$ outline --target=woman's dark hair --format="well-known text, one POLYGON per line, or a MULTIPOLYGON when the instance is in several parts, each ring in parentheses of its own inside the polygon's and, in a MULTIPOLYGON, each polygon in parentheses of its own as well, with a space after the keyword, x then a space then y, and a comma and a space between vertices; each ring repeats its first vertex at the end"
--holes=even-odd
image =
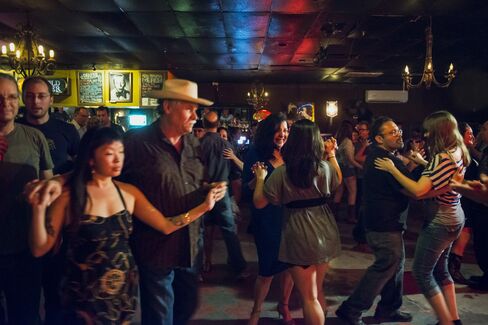
POLYGON ((233 143, 233 138, 231 134, 230 133, 229 129, 225 127, 219 127, 218 126, 217 131, 220 135, 220 131, 223 130, 227 133, 227 140, 228 142, 233 143))
POLYGON ((458 125, 458 129, 462 137, 463 135, 463 138, 468 128, 471 129, 471 126, 466 122, 459 122, 458 125))
POLYGON ((93 128, 88 130, 80 141, 79 150, 75 163, 73 172, 70 175, 67 182, 70 190, 70 200, 69 221, 68 232, 73 233, 77 231, 81 217, 83 214, 88 200, 90 199, 86 190, 87 182, 92 179, 92 167, 89 161, 94 158, 96 149, 104 145, 118 141, 122 142, 122 136, 116 131, 108 126, 102 128, 93 128))
POLYGON ((337 143, 339 144, 346 138, 348 138, 352 140, 352 135, 354 128, 352 122, 348 121, 349 120, 344 120, 341 124, 337 132, 336 139, 337 137, 337 143))
POLYGON ((271 114, 264 120, 259 123, 257 127, 256 133, 254 139, 254 144, 255 148, 259 155, 262 160, 269 160, 273 158, 274 149, 276 148, 274 141, 274 137, 275 133, 279 130, 281 124, 286 121, 286 117, 282 114, 271 114))
POLYGON ((322 140, 318 126, 308 119, 303 119, 294 123, 292 127, 287 141, 282 149, 282 156, 286 166, 286 173, 292 183, 299 188, 307 188, 313 185, 313 179, 318 174, 318 170, 324 151, 324 144, 322 140))

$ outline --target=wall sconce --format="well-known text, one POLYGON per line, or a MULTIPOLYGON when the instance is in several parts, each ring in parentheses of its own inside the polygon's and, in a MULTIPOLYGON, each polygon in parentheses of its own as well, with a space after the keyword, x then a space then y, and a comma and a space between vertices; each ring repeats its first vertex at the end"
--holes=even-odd
POLYGON ((338 101, 326 101, 326 116, 332 118, 337 116, 338 114, 338 101))

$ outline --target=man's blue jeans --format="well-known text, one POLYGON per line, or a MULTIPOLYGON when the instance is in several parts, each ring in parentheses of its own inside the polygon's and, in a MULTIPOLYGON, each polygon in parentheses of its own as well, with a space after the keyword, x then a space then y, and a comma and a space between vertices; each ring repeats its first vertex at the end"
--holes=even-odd
POLYGON ((378 304, 378 308, 383 312, 386 313, 398 310, 402 306, 403 284, 403 280, 405 257, 403 235, 403 231, 389 232, 377 232, 367 231, 366 236, 368 244, 371 248, 375 256, 375 261, 366 271, 352 295, 342 304, 341 309, 352 316, 359 318, 363 312, 369 309, 372 305, 377 295, 381 295, 381 300, 378 304))
POLYGON ((211 210, 205 218, 205 222, 218 225, 220 229, 227 249, 228 257, 228 263, 235 272, 238 273, 244 270, 247 264, 244 258, 239 240, 237 234, 237 229, 232 208, 231 200, 227 192, 223 199, 215 204, 214 208, 211 210))
POLYGON ((441 292, 439 285, 444 286, 454 283, 448 269, 448 258, 452 242, 457 239, 463 227, 463 223, 449 226, 430 222, 424 226, 417 241, 414 259, 412 269, 413 275, 423 294, 429 298, 441 292))
POLYGON ((141 266, 139 267, 140 277, 141 319, 142 325, 182 325, 187 323, 195 311, 198 305, 198 280, 197 273, 194 268, 182 268, 152 269, 141 266))

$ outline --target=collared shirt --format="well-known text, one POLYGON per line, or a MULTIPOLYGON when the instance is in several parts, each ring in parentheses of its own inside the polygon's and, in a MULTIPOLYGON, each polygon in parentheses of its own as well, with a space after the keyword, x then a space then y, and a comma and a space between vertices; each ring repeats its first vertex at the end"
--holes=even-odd
POLYGON ((406 220, 408 212, 408 206, 409 198, 401 192, 403 188, 399 182, 389 173, 375 168, 374 161, 377 158, 390 158, 403 175, 410 177, 409 173, 402 161, 394 155, 386 150, 376 145, 371 145, 364 166, 363 194, 364 210, 364 223, 367 230, 379 232, 398 231, 405 229, 406 220))
MULTIPOLYGON (((138 129, 131 130, 126 133, 124 141, 126 158, 122 180, 137 186, 146 196, 153 205, 167 217, 171 217, 187 212, 205 200, 201 187, 204 174, 204 169, 201 159, 199 142, 192 134, 182 135, 182 148, 179 153, 159 128, 159 119, 151 125, 138 129)), ((154 268, 183 267, 193 266, 196 262, 201 250, 202 240, 201 223, 199 219, 188 226, 180 229, 169 235, 165 235, 135 219, 131 243, 136 260, 141 265, 154 268)))
POLYGON ((77 122, 77 121, 73 119, 71 122, 75 127, 79 135, 80 139, 81 139, 86 132, 87 131, 87 127, 85 126, 80 126, 77 122))

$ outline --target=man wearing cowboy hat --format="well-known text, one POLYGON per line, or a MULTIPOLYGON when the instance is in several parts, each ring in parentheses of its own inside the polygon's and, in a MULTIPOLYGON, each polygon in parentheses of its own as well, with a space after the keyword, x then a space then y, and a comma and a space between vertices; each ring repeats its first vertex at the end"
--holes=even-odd
MULTIPOLYGON (((128 132, 125 139, 125 149, 126 159, 122 178, 141 189, 153 205, 167 216, 177 215, 188 211, 204 200, 204 167, 201 160, 199 142, 191 133, 196 120, 198 104, 209 106, 212 102, 198 97, 197 84, 186 80, 172 79, 164 82, 163 90, 150 92, 149 97, 159 98, 161 118, 151 125, 128 132)), ((197 302, 198 269, 201 262, 202 230, 200 222, 195 222, 169 235, 163 235, 134 219, 134 231, 132 235, 132 247, 140 272, 140 285, 142 324, 183 324, 187 322, 196 308, 197 302)))

